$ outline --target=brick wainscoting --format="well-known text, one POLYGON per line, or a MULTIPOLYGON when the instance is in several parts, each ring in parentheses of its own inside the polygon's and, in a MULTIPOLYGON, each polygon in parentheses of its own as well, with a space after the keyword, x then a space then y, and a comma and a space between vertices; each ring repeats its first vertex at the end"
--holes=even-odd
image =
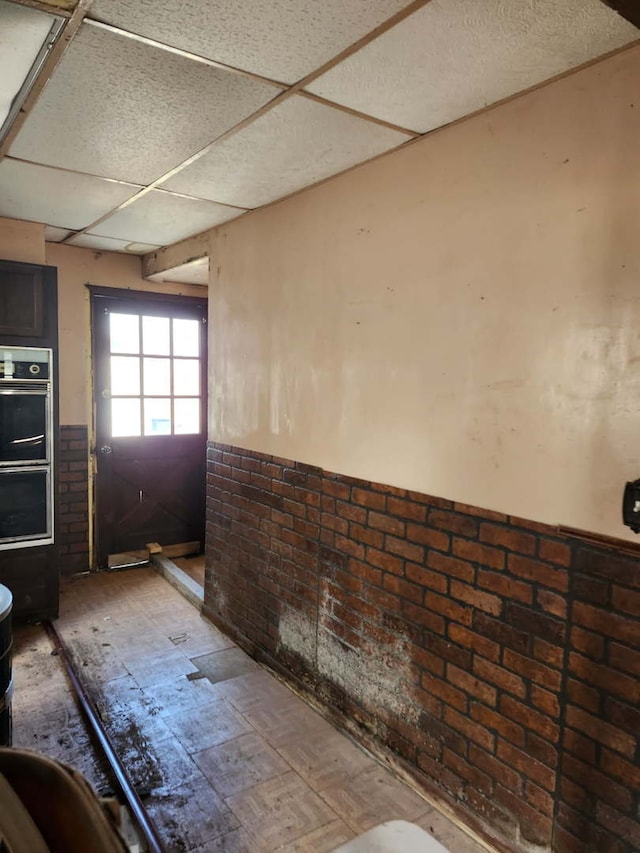
POLYGON ((88 430, 86 425, 65 425, 60 427, 59 458, 59 499, 57 531, 61 574, 66 575, 89 570, 89 527, 88 504, 89 475, 88 468, 88 430))
POLYGON ((537 845, 560 851, 602 851, 628 853, 640 849, 639 789, 640 562, 635 557, 541 524, 413 492, 350 478, 292 461, 212 443, 208 448, 206 615, 227 628, 254 655, 289 673, 368 737, 393 750, 402 765, 454 807, 472 825, 515 850, 537 845))

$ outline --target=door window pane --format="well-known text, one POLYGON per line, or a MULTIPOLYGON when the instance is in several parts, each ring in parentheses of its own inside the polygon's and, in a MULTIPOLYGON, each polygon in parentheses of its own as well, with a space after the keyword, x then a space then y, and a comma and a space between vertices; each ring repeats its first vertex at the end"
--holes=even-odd
POLYGON ((144 398, 144 435, 165 435, 171 433, 171 403, 170 399, 144 398))
POLYGON ((143 353, 146 355, 170 355, 170 319, 163 317, 143 316, 142 320, 143 338, 143 353))
POLYGON ((200 358, 203 328, 201 319, 190 319, 161 316, 112 312, 108 317, 110 336, 109 370, 110 374, 110 406, 112 422, 112 438, 125 437, 171 435, 198 435, 203 427, 201 419, 202 369, 200 358))
POLYGON ((200 392, 200 362, 196 359, 177 359, 173 361, 174 375, 174 395, 179 396, 197 396, 200 392))
POLYGON ((111 395, 140 395, 140 373, 139 364, 140 360, 138 357, 116 356, 112 356, 110 360, 111 372, 111 395))
POLYGON ((175 426, 174 430, 175 434, 196 434, 200 432, 200 403, 199 399, 174 399, 175 426))
POLYGON ((173 319, 173 354, 177 356, 191 356, 195 357, 199 356, 199 346, 200 324, 199 320, 181 319, 173 319))
POLYGON ((133 399, 121 398, 113 398, 111 401, 111 419, 112 421, 111 432, 112 437, 132 437, 141 435, 140 403, 138 398, 133 399))
POLYGON ((166 358, 144 358, 143 362, 144 382, 144 392, 145 396, 156 395, 169 396, 171 392, 170 377, 170 359, 166 358))
POLYGON ((112 353, 127 353, 136 354, 140 352, 139 329, 139 316, 126 314, 111 313, 109 318, 110 324, 110 349, 112 353))

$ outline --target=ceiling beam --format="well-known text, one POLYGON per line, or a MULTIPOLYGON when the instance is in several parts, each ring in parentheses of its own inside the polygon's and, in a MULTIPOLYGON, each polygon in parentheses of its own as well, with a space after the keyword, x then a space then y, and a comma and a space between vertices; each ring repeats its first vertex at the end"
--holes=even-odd
MULTIPOLYGON (((51 48, 34 83, 31 88, 13 122, 0 145, 0 162, 5 156, 18 133, 58 65, 67 49, 80 28, 92 0, 80 0, 70 17, 65 19, 63 30, 51 48)), ((52 12, 54 7, 50 6, 47 11, 52 12)), ((22 5, 34 5, 31 3, 25 3, 22 5)))
POLYGON ((206 231, 142 256, 142 277, 146 279, 150 276, 160 274, 169 270, 209 255, 210 234, 206 231))
POLYGON ((603 3, 635 26, 640 29, 640 3, 636 0, 602 0, 603 3))

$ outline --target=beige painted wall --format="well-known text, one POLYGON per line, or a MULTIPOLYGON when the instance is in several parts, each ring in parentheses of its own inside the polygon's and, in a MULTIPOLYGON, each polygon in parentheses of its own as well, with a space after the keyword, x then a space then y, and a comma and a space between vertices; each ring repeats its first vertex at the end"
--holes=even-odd
POLYGON ((217 229, 212 235, 210 303, 210 438, 316 464, 326 468, 540 520, 633 539, 618 517, 624 481, 640 476, 640 175, 637 158, 640 135, 640 48, 635 48, 414 144, 292 198, 217 229))
POLYGON ((21 221, 0 217, 0 259, 18 261, 28 263, 45 264, 45 236, 44 232, 45 226, 39 223, 21 221))
POLYGON ((91 351, 89 292, 85 284, 145 291, 202 296, 204 288, 184 284, 166 283, 161 285, 145 281, 140 277, 141 267, 140 258, 117 253, 101 252, 52 243, 46 243, 46 264, 58 267, 60 422, 64 424, 82 424, 91 423, 90 355, 91 351))

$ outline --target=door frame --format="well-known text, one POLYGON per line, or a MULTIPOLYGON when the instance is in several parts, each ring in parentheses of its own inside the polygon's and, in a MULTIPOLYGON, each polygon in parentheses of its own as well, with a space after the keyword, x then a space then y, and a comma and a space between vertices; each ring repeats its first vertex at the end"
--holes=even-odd
POLYGON ((201 308, 204 316, 205 332, 203 336, 203 371, 207 380, 203 382, 202 407, 203 431, 206 441, 207 431, 208 399, 208 338, 207 332, 208 304, 208 294, 202 297, 153 291, 142 291, 97 285, 88 283, 84 285, 89 292, 90 315, 91 403, 91 416, 89 430, 89 535, 90 565, 92 570, 99 570, 99 554, 97 508, 97 413, 96 396, 98 392, 96 378, 97 349, 96 322, 96 312, 106 306, 109 299, 119 302, 129 300, 138 304, 146 302, 180 306, 190 305, 195 308, 201 308))

